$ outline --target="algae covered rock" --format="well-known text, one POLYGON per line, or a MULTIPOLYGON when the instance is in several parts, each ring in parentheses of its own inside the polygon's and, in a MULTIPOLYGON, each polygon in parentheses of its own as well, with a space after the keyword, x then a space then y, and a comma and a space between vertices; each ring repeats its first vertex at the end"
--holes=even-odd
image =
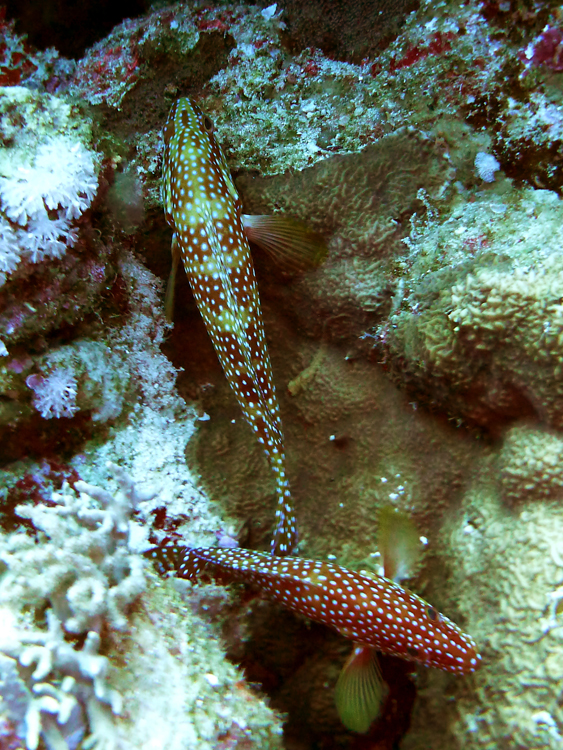
POLYGON ((242 674, 226 660, 216 632, 196 614, 190 596, 182 599, 169 582, 158 581, 154 575, 149 577, 149 588, 141 603, 132 616, 129 631, 125 634, 115 633, 112 637, 112 652, 116 667, 112 673, 111 684, 123 697, 128 713, 115 721, 119 746, 125 748, 139 747, 172 750, 215 750, 219 748, 236 748, 252 750, 277 750, 283 748, 281 720, 243 680, 242 674))
POLYGON ((563 426, 563 352, 563 262, 560 251, 562 239, 560 199, 548 191, 527 190, 506 195, 482 194, 473 202, 462 201, 444 218, 430 220, 424 228, 415 230, 409 241, 411 266, 404 279, 404 297, 382 333, 393 369, 424 402, 474 424, 489 427, 512 418, 533 416, 556 428, 563 426))

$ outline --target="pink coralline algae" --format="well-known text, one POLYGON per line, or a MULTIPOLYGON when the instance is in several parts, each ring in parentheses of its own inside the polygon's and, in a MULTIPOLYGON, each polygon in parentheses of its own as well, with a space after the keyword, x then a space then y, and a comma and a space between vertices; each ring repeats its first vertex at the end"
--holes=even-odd
POLYGON ((134 84, 138 76, 138 59, 135 48, 135 43, 132 39, 124 44, 117 44, 107 47, 100 43, 91 49, 85 58, 79 63, 74 84, 91 92, 96 104, 110 97, 118 82, 125 92, 134 84))
POLYGON ((120 108, 125 95, 141 80, 154 74, 153 66, 155 50, 160 50, 159 54, 165 54, 169 40, 173 37, 175 54, 181 56, 182 50, 192 49, 197 41, 197 30, 194 24, 190 8, 184 6, 177 8, 166 7, 147 16, 135 19, 127 19, 113 30, 110 35, 90 48, 83 59, 79 61, 75 74, 68 90, 70 94, 86 98, 92 104, 104 103, 113 107, 120 108))
POLYGON ((32 52, 29 46, 18 36, 14 32, 14 21, 5 21, 5 8, 0 7, 0 85, 4 86, 17 85, 37 71, 38 67, 32 56, 32 52))
POLYGON ((0 5, 0 86, 32 85, 36 87, 43 84, 50 90, 55 86, 58 79, 68 61, 62 61, 59 57, 59 53, 53 48, 42 51, 37 50, 27 43, 25 37, 16 33, 14 21, 6 21, 6 8, 0 5))
POLYGON ((212 8, 204 7, 194 12, 194 17, 199 31, 219 31, 224 33, 228 32, 231 27, 241 15, 234 9, 212 8))
POLYGON ((390 64, 390 72, 395 72, 402 69, 407 68, 429 56, 440 55, 450 51, 451 49, 451 43, 455 37, 454 32, 445 32, 447 33, 436 32, 429 43, 423 46, 417 45, 410 45, 401 58, 392 58, 390 64))
POLYGON ((555 27, 546 26, 540 35, 527 46, 525 50, 520 52, 519 56, 522 61, 525 62, 527 67, 534 66, 544 66, 555 72, 559 72, 563 71, 563 30, 555 27))

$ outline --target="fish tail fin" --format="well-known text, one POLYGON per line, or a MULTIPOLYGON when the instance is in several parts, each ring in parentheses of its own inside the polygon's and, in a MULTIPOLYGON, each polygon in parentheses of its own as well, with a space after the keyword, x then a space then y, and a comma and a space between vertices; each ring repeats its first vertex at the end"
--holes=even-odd
POLYGON ((382 677, 376 653, 373 648, 356 644, 352 652, 345 664, 338 679, 335 690, 335 702, 341 721, 348 729, 360 733, 366 733, 372 723, 379 714, 384 700, 388 692, 388 688, 382 677))
POLYGON ((296 517, 292 499, 288 489, 286 487, 283 492, 278 494, 278 501, 276 511, 276 518, 274 532, 271 544, 271 553, 280 556, 286 556, 291 554, 298 542, 298 537, 296 517))
POLYGON ((170 573, 175 573, 178 577, 194 581, 198 579, 203 567, 202 563, 190 548, 178 544, 166 538, 162 543, 145 553, 146 557, 152 560, 158 572, 162 575, 170 573))
POLYGON ((328 251, 324 237, 310 229, 302 222, 280 215, 243 215, 243 224, 247 238, 266 251, 280 266, 296 274, 318 267, 325 259, 328 251))

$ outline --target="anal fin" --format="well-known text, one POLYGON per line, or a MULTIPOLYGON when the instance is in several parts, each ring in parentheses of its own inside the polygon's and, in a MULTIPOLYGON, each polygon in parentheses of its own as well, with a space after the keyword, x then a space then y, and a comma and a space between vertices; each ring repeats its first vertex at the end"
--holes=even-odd
POLYGON ((168 322, 172 322, 174 309, 175 290, 177 271, 180 260, 180 249, 176 234, 173 234, 171 249, 172 257, 172 265, 170 275, 167 284, 164 305, 166 318, 168 322))

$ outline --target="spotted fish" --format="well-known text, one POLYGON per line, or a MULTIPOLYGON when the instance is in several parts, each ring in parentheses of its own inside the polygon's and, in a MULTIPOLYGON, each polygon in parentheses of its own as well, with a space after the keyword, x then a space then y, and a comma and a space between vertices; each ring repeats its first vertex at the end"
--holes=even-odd
POLYGON ((471 637, 424 600, 388 578, 358 572, 330 563, 293 557, 277 557, 264 553, 240 549, 202 548, 190 549, 176 546, 168 549, 168 564, 174 567, 179 577, 196 580, 203 571, 224 581, 231 580, 248 583, 285 607, 331 627, 356 644, 337 685, 337 707, 345 724, 356 731, 365 732, 379 711, 383 690, 373 650, 460 675, 472 672, 478 667, 481 658, 471 637))
POLYGON ((297 531, 293 503, 286 476, 283 432, 265 338, 258 293, 247 234, 270 250, 276 246, 289 257, 305 256, 309 250, 321 260, 324 247, 317 236, 302 229, 298 223, 278 217, 243 217, 239 198, 223 154, 214 137, 212 122, 189 98, 181 98, 173 105, 164 129, 163 196, 166 218, 174 231, 172 246, 173 270, 169 284, 167 308, 171 310, 175 271, 180 255, 196 301, 228 381, 236 396, 245 418, 263 446, 274 473, 277 498, 276 519, 271 552, 282 555, 288 554, 297 544, 297 531))

